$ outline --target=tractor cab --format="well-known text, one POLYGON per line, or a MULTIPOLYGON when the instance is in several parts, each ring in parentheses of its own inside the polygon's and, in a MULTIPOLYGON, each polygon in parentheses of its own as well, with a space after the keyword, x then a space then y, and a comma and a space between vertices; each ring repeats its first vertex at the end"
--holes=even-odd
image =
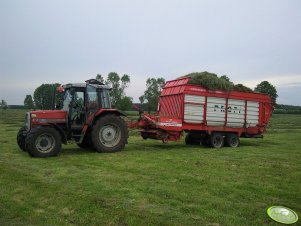
POLYGON ((108 86, 96 80, 92 79, 85 82, 87 83, 72 83, 62 86, 64 93, 63 103, 62 110, 67 112, 67 128, 74 130, 81 130, 86 122, 89 118, 89 116, 93 116, 100 109, 111 109, 111 106, 109 92, 112 89, 108 86))
POLYGON ((127 142, 128 134, 127 125, 121 116, 125 115, 116 109, 112 109, 109 95, 110 87, 94 79, 90 79, 83 83, 70 83, 59 87, 59 92, 64 92, 63 104, 61 110, 42 110, 27 112, 24 125, 25 126, 21 127, 17 135, 17 142, 19 146, 23 151, 27 151, 32 157, 46 157, 58 155, 61 149, 61 143, 67 144, 67 142, 71 140, 75 141, 80 148, 89 149, 93 149, 99 152, 112 152, 121 151, 127 142))

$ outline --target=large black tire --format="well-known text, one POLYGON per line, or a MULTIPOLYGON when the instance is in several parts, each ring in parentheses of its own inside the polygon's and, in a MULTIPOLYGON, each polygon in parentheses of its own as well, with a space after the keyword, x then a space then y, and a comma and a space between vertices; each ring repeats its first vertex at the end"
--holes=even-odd
POLYGON ((229 133, 231 134, 227 134, 225 140, 225 144, 226 146, 235 148, 239 146, 240 144, 239 136, 238 135, 234 133, 229 133))
POLYGON ((25 144, 26 150, 28 150, 29 155, 33 157, 43 157, 41 158, 47 157, 56 156, 60 153, 61 149, 61 143, 62 143, 60 134, 57 130, 51 127, 38 127, 40 128, 35 128, 30 131, 27 136, 25 140, 25 144))
POLYGON ((204 146, 209 147, 211 147, 211 143, 210 145, 211 141, 210 143, 211 137, 210 135, 205 135, 207 136, 203 136, 201 140, 201 142, 204 146))
POLYGON ((224 146, 224 138, 222 134, 220 133, 212 133, 210 136, 210 146, 213 148, 220 148, 224 146))
POLYGON ((17 134, 17 143, 21 150, 26 152, 25 145, 25 138, 27 137, 22 134, 26 131, 26 127, 24 126, 22 127, 21 127, 17 134))
POLYGON ((199 137, 198 138, 196 134, 188 133, 187 133, 185 137, 185 144, 188 145, 200 145, 201 141, 199 137))
POLYGON ((124 148, 128 138, 128 131, 127 126, 124 120, 119 116, 111 114, 108 114, 98 119, 92 129, 92 141, 95 149, 99 152, 105 152, 109 153, 121 151, 124 148))
POLYGON ((91 133, 89 130, 85 135, 84 139, 83 139, 82 143, 77 143, 78 146, 83 149, 90 149, 90 150, 94 149, 93 143, 92 140, 91 133))

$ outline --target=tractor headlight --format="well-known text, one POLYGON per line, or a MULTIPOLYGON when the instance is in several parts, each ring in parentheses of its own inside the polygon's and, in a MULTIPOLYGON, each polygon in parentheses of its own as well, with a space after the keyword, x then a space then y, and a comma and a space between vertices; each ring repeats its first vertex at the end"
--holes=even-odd
POLYGON ((28 111, 26 114, 24 126, 25 126, 27 131, 30 130, 30 114, 28 111))

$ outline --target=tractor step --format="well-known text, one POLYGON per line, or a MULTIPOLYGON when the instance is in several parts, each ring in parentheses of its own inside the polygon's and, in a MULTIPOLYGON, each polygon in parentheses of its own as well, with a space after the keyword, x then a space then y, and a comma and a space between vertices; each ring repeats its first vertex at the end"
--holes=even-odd
POLYGON ((78 143, 80 141, 81 135, 82 134, 72 134, 73 139, 78 143))
POLYGON ((81 131, 83 127, 83 125, 72 125, 71 128, 73 131, 81 131))

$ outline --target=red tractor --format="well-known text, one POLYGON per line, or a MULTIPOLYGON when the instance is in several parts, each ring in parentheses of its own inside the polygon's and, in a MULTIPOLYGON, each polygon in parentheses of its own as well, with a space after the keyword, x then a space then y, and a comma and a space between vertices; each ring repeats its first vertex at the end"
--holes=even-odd
POLYGON ((60 153, 62 143, 67 144, 67 141, 74 140, 80 148, 84 148, 95 149, 99 152, 114 152, 121 151, 127 142, 128 136, 128 131, 126 123, 122 118, 124 114, 116 109, 112 109, 109 95, 110 87, 107 86, 94 79, 90 79, 85 83, 69 84, 62 86, 64 93, 63 106, 61 110, 42 110, 27 112, 24 125, 19 131, 17 135, 17 142, 19 146, 23 151, 27 151, 32 157, 46 157, 55 156, 60 153))

